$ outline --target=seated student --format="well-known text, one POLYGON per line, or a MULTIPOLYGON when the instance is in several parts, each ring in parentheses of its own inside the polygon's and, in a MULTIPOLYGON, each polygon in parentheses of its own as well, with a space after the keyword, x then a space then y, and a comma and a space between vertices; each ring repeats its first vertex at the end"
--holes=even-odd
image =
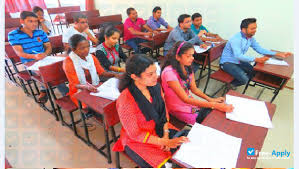
POLYGON ((120 59, 126 60, 127 58, 121 47, 118 43, 118 41, 120 37, 120 31, 114 27, 112 26, 107 26, 107 27, 103 29, 100 33, 99 38, 99 43, 100 43, 97 47, 96 56, 97 58, 100 62, 103 68, 107 71, 121 72, 125 72, 125 69, 118 66, 120 59))
POLYGON ((232 112, 233 108, 232 105, 228 105, 224 103, 225 99, 223 97, 215 98, 211 98, 206 95, 200 90, 197 87, 195 83, 194 74, 192 71, 191 66, 193 59, 194 49, 192 44, 184 41, 176 42, 172 49, 168 52, 166 61, 162 67, 162 75, 161 73, 162 86, 165 93, 165 100, 167 108, 170 114, 174 115, 176 118, 189 124, 193 124, 196 122, 201 123, 204 119, 210 112, 214 108, 224 112, 232 112), (206 101, 199 100, 192 97, 191 92, 199 97, 206 100, 206 101))
POLYGON ((152 30, 145 22, 143 19, 138 17, 137 12, 134 8, 128 8, 127 11, 128 18, 125 20, 124 25, 124 41, 131 47, 132 47, 135 53, 145 53, 149 50, 147 48, 143 48, 141 52, 139 45, 139 44, 143 42, 146 42, 146 40, 139 38, 136 37, 136 35, 148 36, 152 36, 154 31, 156 34, 157 32, 152 30), (149 32, 142 32, 142 28, 146 29, 149 32))
MULTIPOLYGON (((23 11, 20 15, 20 21, 22 26, 12 31, 8 35, 8 39, 10 44, 13 48, 17 55, 19 56, 22 63, 25 63, 36 60, 40 60, 51 54, 52 50, 51 45, 48 38, 46 33, 42 30, 37 30, 38 22, 38 18, 33 12, 27 11, 23 11)), ((41 86, 40 94, 38 98, 38 102, 42 103, 46 103, 48 99, 44 86, 41 86)), ((68 89, 65 84, 57 85, 58 90, 60 91, 62 95, 66 95, 68 93, 68 89)), ((31 74, 36 74, 33 70, 31 74)))
POLYGON ((194 13, 192 16, 192 21, 191 30, 197 35, 201 37, 199 38, 203 41, 208 41, 215 42, 224 40, 217 34, 214 34, 208 31, 206 27, 202 25, 202 18, 201 14, 197 13, 194 13), (206 35, 208 37, 203 37, 202 35, 206 35))
POLYGON ((43 30, 46 34, 47 33, 48 36, 51 35, 52 31, 52 27, 51 22, 50 22, 44 18, 44 13, 43 9, 37 6, 36 5, 33 9, 33 13, 35 13, 38 17, 38 25, 37 29, 39 30, 43 30))
POLYGON ((137 54, 127 60, 126 65, 126 72, 121 79, 119 85, 119 89, 121 92, 116 104, 117 110, 122 127, 120 134, 120 138, 113 147, 113 151, 123 151, 142 168, 158 168, 164 165, 171 156, 173 151, 169 150, 175 148, 188 141, 188 138, 183 136, 174 138, 174 137, 179 135, 176 128, 169 123, 169 116, 164 101, 160 86, 157 80, 156 67, 152 59, 142 54, 137 54))
POLYGON ((78 105, 77 100, 72 96, 80 89, 85 89, 93 92, 97 92, 97 85, 99 85, 100 80, 99 76, 110 77, 118 77, 119 75, 107 72, 103 69, 96 57, 91 54, 89 54, 89 50, 90 46, 89 41, 83 36, 79 34, 75 34, 69 39, 69 43, 70 47, 68 51, 68 57, 64 60, 63 67, 66 75, 69 82, 69 86, 70 90, 69 94, 72 101, 78 105))
POLYGON ((257 28, 256 19, 254 18, 248 18, 243 20, 242 21, 240 27, 241 31, 233 36, 226 44, 220 59, 220 66, 224 71, 228 73, 234 77, 234 79, 231 84, 231 86, 234 90, 238 86, 246 84, 254 75, 253 66, 249 63, 252 62, 263 63, 269 59, 269 58, 265 56, 256 58, 252 56, 245 55, 245 54, 251 46, 258 54, 267 55, 273 55, 281 57, 286 57, 292 54, 289 52, 276 52, 267 50, 262 48, 258 43, 253 36, 254 36, 257 28))
POLYGON ((68 51, 69 46, 68 42, 71 36, 72 36, 75 34, 80 34, 86 38, 87 39, 91 41, 90 44, 91 45, 92 43, 96 45, 98 44, 98 39, 97 39, 92 31, 92 30, 89 29, 89 26, 87 21, 87 17, 83 14, 79 13, 81 14, 78 14, 73 17, 74 19, 74 26, 70 26, 63 34, 62 41, 64 43, 65 51, 68 51))
POLYGON ((178 21, 178 26, 173 29, 170 33, 164 45, 164 56, 166 56, 168 52, 175 43, 179 41, 186 41, 192 44, 199 44, 202 48, 206 48, 207 46, 200 40, 200 36, 196 35, 192 32, 190 28, 191 26, 191 19, 190 15, 186 14, 183 14, 179 16, 178 21))
POLYGON ((163 30, 170 31, 173 29, 162 17, 161 19, 161 8, 157 6, 153 9, 153 16, 149 16, 151 17, 148 19, 146 24, 153 30, 160 31, 165 31, 163 30), (160 28, 161 26, 162 25, 167 29, 160 28))

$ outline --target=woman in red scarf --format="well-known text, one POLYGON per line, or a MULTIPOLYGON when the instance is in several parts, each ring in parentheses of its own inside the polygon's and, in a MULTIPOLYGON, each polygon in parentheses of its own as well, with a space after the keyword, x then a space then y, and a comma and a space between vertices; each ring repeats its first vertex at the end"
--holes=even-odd
POLYGON ((99 38, 99 43, 100 43, 97 47, 96 56, 105 70, 108 71, 121 72, 125 72, 125 69, 120 67, 119 66, 120 59, 123 59, 125 61, 127 57, 122 50, 121 46, 118 43, 120 36, 120 31, 114 27, 112 26, 108 26, 100 33, 99 38))

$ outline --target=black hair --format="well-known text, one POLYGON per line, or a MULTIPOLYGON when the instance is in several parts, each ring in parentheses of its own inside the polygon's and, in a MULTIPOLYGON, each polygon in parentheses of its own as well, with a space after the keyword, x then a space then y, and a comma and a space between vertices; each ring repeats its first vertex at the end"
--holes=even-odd
POLYGON ((186 18, 189 18, 191 16, 187 14, 183 14, 178 17, 178 22, 179 24, 184 22, 185 17, 186 18))
POLYGON ((243 20, 242 21, 240 27, 241 31, 242 29, 243 28, 248 28, 249 24, 254 23, 256 23, 256 18, 247 18, 243 20))
POLYGON ((153 10, 152 12, 155 13, 159 10, 161 11, 161 8, 158 6, 156 6, 153 10))
POLYGON ((126 71, 122 76, 119 82, 119 86, 118 87, 120 91, 121 92, 134 82, 135 81, 131 78, 131 74, 135 74, 136 76, 140 77, 141 73, 143 73, 150 65, 154 64, 154 61, 150 58, 144 54, 135 54, 126 61, 126 65, 125 69, 126 71))
MULTIPOLYGON (((184 80, 188 79, 188 77, 192 72, 192 68, 191 66, 187 66, 185 67, 188 74, 188 76, 186 76, 183 72, 179 62, 176 58, 176 54, 179 47, 183 41, 177 41, 173 46, 168 52, 166 56, 166 60, 163 65, 161 71, 161 73, 164 69, 166 67, 170 65, 172 66, 172 68, 176 70, 180 77, 180 78, 184 80)), ((192 48, 194 48, 193 44, 192 44, 188 42, 184 42, 184 43, 181 47, 178 53, 179 58, 180 57, 188 50, 192 48)))
POLYGON ((128 16, 129 14, 130 16, 131 11, 135 10, 135 9, 131 7, 126 10, 128 16))
POLYGON ((87 19, 87 16, 82 13, 78 13, 73 16, 73 20, 76 22, 79 22, 79 19, 83 19, 81 18, 86 19, 87 19))
POLYGON ((20 13, 20 17, 23 21, 24 20, 28 17, 33 17, 38 18, 36 14, 30 11, 23 11, 20 13))
POLYGON ((36 13, 40 11, 44 13, 43 9, 41 7, 35 6, 34 5, 33 12, 36 13))
POLYGON ((191 18, 192 18, 192 20, 193 22, 195 18, 202 17, 202 15, 198 13, 194 13, 191 18))
POLYGON ((118 32, 120 35, 120 31, 111 24, 107 25, 103 28, 101 30, 99 34, 98 35, 99 44, 103 43, 105 40, 105 36, 110 37, 116 32, 118 32))
POLYGON ((82 35, 78 34, 74 34, 73 37, 72 35, 68 41, 68 45, 69 43, 70 48, 69 48, 67 53, 69 54, 72 50, 72 49, 76 49, 79 43, 83 41, 87 41, 87 39, 82 35))

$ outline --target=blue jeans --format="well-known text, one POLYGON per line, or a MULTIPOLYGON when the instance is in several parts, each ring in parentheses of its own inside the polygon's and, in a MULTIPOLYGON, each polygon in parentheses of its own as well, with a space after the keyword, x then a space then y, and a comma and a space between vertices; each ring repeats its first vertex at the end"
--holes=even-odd
POLYGON ((254 73, 253 66, 247 62, 240 62, 240 64, 236 64, 227 62, 225 63, 220 65, 221 69, 223 70, 234 77, 234 79, 231 84, 235 86, 239 86, 247 84, 247 83, 254 75, 254 73))
POLYGON ((133 48, 134 52, 137 53, 141 53, 141 51, 139 45, 140 43, 147 42, 147 40, 139 38, 133 38, 131 39, 130 39, 126 41, 127 45, 128 45, 133 48))
MULTIPOLYGON (((69 91, 69 88, 65 85, 67 84, 64 83, 60 84, 56 86, 60 93, 64 96, 66 96, 69 91)), ((41 86, 41 90, 39 91, 44 92, 46 92, 46 90, 44 86, 42 84, 41 86)), ((36 75, 38 74, 34 71, 29 71, 33 74, 31 75, 36 75)))

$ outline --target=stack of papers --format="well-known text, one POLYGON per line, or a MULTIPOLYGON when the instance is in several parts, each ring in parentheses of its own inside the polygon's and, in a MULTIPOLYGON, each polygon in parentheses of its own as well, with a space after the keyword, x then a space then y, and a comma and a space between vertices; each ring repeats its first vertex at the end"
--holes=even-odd
POLYGON ((91 95, 100 97, 111 100, 115 100, 119 97, 120 93, 118 89, 118 85, 119 81, 117 78, 111 78, 105 82, 100 86, 97 88, 98 92, 96 93, 90 93, 91 95))
POLYGON ((173 157, 175 159, 185 163, 193 167, 198 168, 232 168, 236 167, 238 157, 240 150, 242 139, 228 135, 222 132, 212 128, 201 125, 202 124, 195 123, 192 128, 188 135, 190 142, 188 143, 183 143, 180 148, 173 157))
POLYGON ((38 71, 39 69, 39 67, 46 66, 57 62, 62 61, 66 58, 64 57, 52 56, 48 56, 38 61, 31 66, 26 69, 31 70, 38 71))
POLYGON ((201 46, 195 45, 194 46, 195 52, 198 53, 203 53, 210 49, 211 47, 212 46, 207 46, 207 48, 206 49, 199 47, 201 46))
POLYGON ((229 113, 226 113, 226 118, 235 121, 252 125, 257 126, 268 128, 273 128, 272 122, 271 122, 267 108, 265 102, 261 101, 257 101, 255 100, 238 97, 236 96, 226 95, 226 103, 228 104, 232 104, 234 108, 233 112, 229 113))
POLYGON ((265 63, 265 64, 280 65, 284 66, 288 66, 288 63, 287 62, 283 60, 279 60, 274 58, 269 58, 265 63))

